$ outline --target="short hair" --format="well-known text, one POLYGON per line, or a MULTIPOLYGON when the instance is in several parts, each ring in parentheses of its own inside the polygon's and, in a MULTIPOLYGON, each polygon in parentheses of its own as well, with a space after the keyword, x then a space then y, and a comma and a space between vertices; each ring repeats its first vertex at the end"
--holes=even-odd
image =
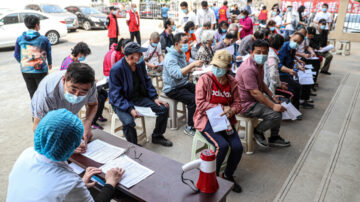
POLYGON ((316 28, 312 26, 310 27, 308 27, 307 30, 308 34, 315 35, 316 35, 316 28))
POLYGON ((184 29, 184 30, 187 34, 191 28, 195 27, 195 26, 194 22, 190 21, 189 21, 185 24, 184 29))
POLYGON ((25 26, 29 29, 35 29, 36 25, 40 25, 40 18, 34 15, 30 15, 26 16, 24 20, 25 26))
POLYGON ((81 53, 85 56, 90 55, 91 53, 91 51, 87 44, 83 42, 80 42, 76 44, 72 50, 71 55, 74 55, 72 56, 76 57, 81 53))
POLYGON ((256 39, 264 39, 265 33, 262 31, 257 31, 253 34, 256 39))
POLYGON ((321 5, 324 6, 327 8, 328 8, 328 4, 327 3, 325 3, 323 4, 321 5))
POLYGON ((298 12, 301 13, 305 11, 305 6, 302 5, 298 8, 298 12))
POLYGON ((269 46, 277 50, 279 50, 282 46, 284 42, 284 37, 282 35, 278 34, 273 34, 275 35, 271 35, 269 38, 269 46))
POLYGON ((226 0, 225 2, 224 0, 223 5, 227 6, 228 2, 226 0))
POLYGON ((255 40, 252 47, 252 51, 254 51, 255 47, 264 47, 269 48, 269 43, 267 41, 260 39, 256 40, 255 40))
POLYGON ((324 19, 320 19, 319 22, 319 24, 326 24, 326 20, 324 19))
POLYGON ((225 35, 225 38, 230 39, 237 39, 237 33, 234 31, 230 31, 226 33, 228 34, 225 35))
POLYGON ((301 27, 296 31, 304 30, 306 35, 307 32, 307 29, 305 27, 301 27))
POLYGON ((275 7, 279 7, 279 5, 280 4, 277 3, 273 4, 272 9, 272 11, 275 7))
POLYGON ((207 42, 214 39, 214 31, 210 30, 206 30, 202 33, 201 38, 201 43, 206 44, 204 43, 209 43, 207 42))
POLYGON ((267 26, 275 26, 276 24, 277 23, 273 20, 269 20, 267 24, 267 26))
POLYGON ((206 1, 202 1, 201 4, 202 7, 207 7, 208 6, 208 2, 206 1))
POLYGON ((216 6, 216 2, 215 3, 214 1, 213 6, 216 6))
POLYGON ((251 3, 253 1, 251 0, 247 0, 247 3, 251 3))
POLYGON ((203 25, 203 27, 207 27, 211 28, 211 22, 209 21, 205 21, 203 25))
POLYGON ((267 7, 265 5, 261 8, 264 10, 266 10, 267 7))
POLYGON ((184 1, 180 3, 180 7, 188 7, 188 3, 184 1))
POLYGON ((225 25, 229 28, 229 23, 226 21, 221 21, 218 27, 218 33, 222 33, 222 28, 221 27, 225 25))
POLYGON ((158 32, 154 32, 150 35, 150 39, 155 40, 156 39, 160 39, 160 34, 158 32))
POLYGON ((165 25, 164 23, 165 29, 167 29, 167 26, 171 26, 172 19, 170 18, 169 18, 165 20, 165 25))
POLYGON ((65 79, 66 81, 70 81, 73 83, 80 83, 84 84, 91 83, 93 86, 95 79, 95 74, 94 70, 87 64, 85 63, 73 62, 75 63, 71 63, 66 71, 65 75, 65 79))
POLYGON ((292 36, 296 36, 297 35, 301 37, 303 41, 305 37, 304 34, 303 34, 299 32, 295 32, 295 34, 294 32, 292 36))
POLYGON ((247 16, 249 15, 249 12, 248 11, 244 9, 244 10, 241 11, 241 14, 243 14, 247 16))
POLYGON ((185 36, 187 36, 185 33, 181 32, 176 34, 175 33, 174 40, 174 45, 176 43, 180 43, 182 38, 185 36))
POLYGON ((127 44, 132 41, 129 39, 127 39, 121 38, 117 45, 115 49, 117 51, 121 51, 121 48, 124 48, 126 45, 127 44))

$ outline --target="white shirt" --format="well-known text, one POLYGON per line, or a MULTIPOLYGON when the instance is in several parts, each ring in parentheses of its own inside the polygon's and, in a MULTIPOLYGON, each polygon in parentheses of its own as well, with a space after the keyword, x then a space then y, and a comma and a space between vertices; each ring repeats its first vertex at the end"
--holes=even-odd
POLYGON ((137 24, 139 24, 137 17, 136 17, 138 14, 132 10, 128 10, 130 11, 126 13, 126 21, 130 21, 130 16, 129 12, 131 12, 135 14, 136 25, 137 24))
MULTIPOLYGON (((160 64, 159 57, 162 53, 161 47, 161 43, 159 42, 156 48, 156 50, 152 57, 151 58, 148 63, 155 65, 159 65, 160 64)), ((149 49, 147 51, 143 53, 144 57, 144 59, 148 59, 151 55, 154 52, 155 48, 149 44, 148 44, 147 48, 149 49)))
POLYGON ((296 29, 293 26, 292 21, 297 20, 295 21, 299 22, 299 16, 296 11, 292 12, 288 12, 285 14, 284 23, 291 23, 287 25, 286 24, 285 30, 289 30, 293 31, 296 29))
POLYGON ((332 18, 330 13, 327 12, 323 13, 325 12, 320 12, 316 14, 314 20, 314 21, 318 22, 322 19, 325 19, 327 23, 326 24, 326 28, 324 29, 329 30, 329 25, 332 21, 332 18))
POLYGON ((94 201, 83 181, 68 165, 67 162, 55 162, 48 159, 44 156, 37 153, 32 146, 24 150, 15 163, 13 168, 9 176, 9 180, 7 196, 7 202, 61 202, 65 201, 70 202, 90 202, 94 201))
POLYGON ((205 22, 210 22, 212 24, 216 24, 216 19, 214 11, 211 9, 207 9, 206 11, 202 9, 200 9, 197 14, 197 22, 198 20, 197 26, 198 24, 201 28, 205 22))
POLYGON ((277 16, 270 18, 276 22, 276 26, 281 26, 282 24, 282 19, 278 14, 277 16))
POLYGON ((189 21, 195 22, 194 23, 195 25, 199 25, 197 24, 196 15, 191 11, 190 10, 187 14, 183 13, 181 14, 180 21, 181 26, 185 26, 185 24, 189 21))

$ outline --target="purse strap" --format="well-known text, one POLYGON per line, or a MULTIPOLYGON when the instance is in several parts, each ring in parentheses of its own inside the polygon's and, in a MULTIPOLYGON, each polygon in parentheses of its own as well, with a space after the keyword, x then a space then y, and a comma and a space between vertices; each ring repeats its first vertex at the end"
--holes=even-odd
POLYGON ((225 98, 228 104, 229 107, 230 105, 230 103, 228 98, 223 94, 223 90, 221 88, 214 79, 213 77, 208 74, 207 74, 212 80, 214 84, 215 84, 218 89, 219 91, 220 89, 221 96, 222 94, 225 98))

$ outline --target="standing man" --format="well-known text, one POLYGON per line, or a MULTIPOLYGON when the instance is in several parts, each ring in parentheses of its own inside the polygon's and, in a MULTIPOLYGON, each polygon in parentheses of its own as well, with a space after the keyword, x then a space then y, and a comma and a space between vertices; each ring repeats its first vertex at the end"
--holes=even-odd
POLYGON ((219 20, 219 9, 220 9, 216 4, 216 2, 214 2, 212 7, 211 8, 213 11, 215 15, 216 19, 216 23, 218 26, 219 20))
POLYGON ((212 9, 209 9, 208 2, 206 1, 202 1, 201 3, 202 9, 198 11, 197 18, 198 23, 197 24, 201 27, 203 27, 205 22, 210 22, 211 24, 211 29, 214 29, 215 27, 216 22, 216 18, 214 13, 212 9))
POLYGON ((322 6, 322 11, 317 13, 315 16, 314 21, 317 24, 319 24, 319 22, 322 18, 323 19, 326 21, 325 28, 323 31, 328 35, 330 30, 331 30, 332 24, 332 17, 331 13, 327 12, 328 8, 328 4, 324 3, 322 6))
POLYGON ((252 3, 252 0, 247 0, 247 3, 245 7, 243 8, 248 11, 250 17, 251 15, 252 17, 252 11, 251 7, 252 3))
POLYGON ((255 117, 263 119, 254 130, 254 136, 257 144, 262 147, 273 146, 290 146, 290 142, 286 141, 279 136, 279 132, 282 118, 282 112, 287 110, 283 107, 278 100, 279 96, 272 93, 264 82, 264 64, 267 59, 269 48, 269 44, 264 40, 256 40, 253 45, 251 56, 243 62, 237 71, 235 79, 237 80, 241 99, 241 113, 248 117, 255 117), (271 129, 271 137, 266 141, 264 134, 268 129, 271 129))
POLYGON ((225 1, 224 0, 223 5, 219 10, 219 23, 221 23, 223 21, 229 22, 231 18, 231 15, 230 10, 227 5, 229 4, 227 3, 229 2, 225 1))
POLYGON ((171 9, 165 4, 164 3, 161 9, 161 15, 163 19, 164 25, 164 29, 165 27, 165 22, 168 18, 168 11, 171 9))
POLYGON ((137 144, 137 133, 135 127, 135 119, 140 117, 140 114, 135 110, 135 106, 148 107, 157 115, 155 126, 152 136, 152 143, 170 147, 172 146, 172 142, 166 139, 163 135, 166 130, 168 115, 168 105, 166 102, 159 100, 155 89, 151 81, 146 72, 145 63, 142 59, 143 58, 142 53, 148 50, 139 46, 136 42, 131 42, 126 45, 124 51, 125 57, 123 58, 113 66, 110 71, 109 84, 109 97, 110 103, 121 121, 123 125, 123 130, 126 140, 134 144, 137 144))
POLYGON ((25 16, 24 22, 25 26, 29 29, 17 38, 15 46, 14 57, 20 64, 21 71, 31 98, 32 98, 40 82, 48 73, 48 69, 52 70, 52 64, 51 45, 47 37, 41 36, 39 32, 40 28, 40 21, 39 17, 33 15, 25 16))
POLYGON ((176 27, 181 28, 179 27, 184 27, 187 22, 190 21, 191 21, 196 25, 197 21, 195 13, 191 11, 189 11, 188 4, 188 3, 184 1, 180 5, 182 11, 180 15, 180 24, 176 27))
POLYGON ((108 30, 109 44, 109 49, 110 49, 112 44, 118 42, 118 37, 120 34, 117 21, 117 16, 115 7, 111 6, 110 8, 110 12, 108 18, 107 16, 106 25, 108 30))
POLYGON ((84 128, 84 133, 83 137, 84 141, 76 151, 77 153, 81 152, 82 153, 86 152, 87 141, 91 139, 92 135, 91 130, 91 125, 97 111, 98 106, 97 97, 97 93, 95 81, 95 72, 88 64, 75 62, 76 63, 71 63, 66 71, 60 71, 50 74, 43 79, 34 95, 31 103, 32 115, 34 120, 33 125, 34 132, 40 121, 49 111, 65 108, 75 114, 77 114, 84 105, 86 105, 86 117, 83 122, 84 128))
POLYGON ((131 9, 127 12, 126 17, 126 22, 129 28, 130 35, 131 41, 134 41, 134 37, 136 37, 136 40, 139 45, 141 45, 140 27, 140 20, 139 15, 137 11, 137 7, 135 3, 132 3, 131 5, 131 9))

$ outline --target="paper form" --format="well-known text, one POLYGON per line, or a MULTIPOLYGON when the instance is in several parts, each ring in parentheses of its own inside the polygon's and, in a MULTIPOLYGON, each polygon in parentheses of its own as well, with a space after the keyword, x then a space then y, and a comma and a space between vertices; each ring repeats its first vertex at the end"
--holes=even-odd
POLYGON ((74 163, 70 163, 69 165, 73 170, 76 174, 78 174, 82 173, 85 169, 84 169, 76 164, 74 163))
POLYGON ((298 73, 299 83, 302 85, 310 85, 314 84, 313 75, 312 71, 309 69, 304 72, 302 71, 298 71, 297 75, 298 73))
POLYGON ((230 123, 227 118, 226 115, 220 116, 223 112, 222 106, 218 105, 217 106, 210 109, 206 111, 210 124, 211 125, 214 132, 217 132, 226 130, 230 124, 230 123))
POLYGON ((99 168, 105 173, 110 169, 113 168, 121 168, 126 171, 125 172, 123 177, 119 183, 124 186, 124 187, 129 188, 133 186, 143 180, 155 172, 146 167, 138 163, 132 159, 125 155, 123 155, 116 159, 110 161, 104 165, 99 168))
POLYGON ((192 75, 195 76, 199 76, 205 73, 212 71, 212 66, 210 65, 207 66, 203 65, 202 68, 202 70, 198 70, 193 72, 192 75))
POLYGON ((108 84, 108 79, 107 78, 103 78, 103 79, 97 82, 96 84, 97 88, 98 86, 105 85, 107 82, 108 84))
POLYGON ((157 116, 152 110, 150 107, 146 107, 134 106, 135 110, 142 116, 149 117, 155 117, 157 116))
POLYGON ((313 66, 310 64, 308 64, 304 66, 306 67, 304 68, 309 69, 313 69, 313 66))
POLYGON ((319 58, 315 56, 315 57, 306 58, 309 60, 318 60, 319 58))
POLYGON ((225 48, 219 50, 226 50, 232 55, 234 55, 235 51, 235 49, 234 45, 231 45, 225 48))
POLYGON ((282 113, 282 119, 285 120, 296 120, 298 116, 302 115, 292 104, 291 102, 288 103, 284 102, 280 104, 283 106, 288 110, 283 112, 282 113))
POLYGON ((83 155, 97 162, 104 164, 107 162, 112 160, 118 157, 125 152, 125 149, 118 147, 112 145, 98 139, 89 143, 87 149, 86 153, 82 154, 83 155))
POLYGON ((331 44, 327 45, 327 46, 322 48, 321 50, 318 50, 316 51, 321 53, 329 51, 333 49, 335 47, 331 44))

